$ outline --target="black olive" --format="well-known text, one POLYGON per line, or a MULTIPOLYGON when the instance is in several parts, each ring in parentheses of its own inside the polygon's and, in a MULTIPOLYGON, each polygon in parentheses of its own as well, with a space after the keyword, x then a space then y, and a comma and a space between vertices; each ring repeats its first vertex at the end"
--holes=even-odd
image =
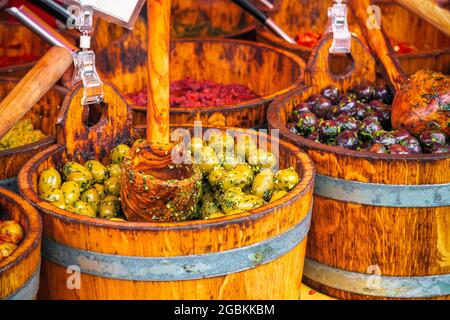
POLYGON ((338 124, 341 128, 341 130, 348 130, 357 131, 359 128, 361 124, 360 121, 359 121, 354 118, 350 116, 345 114, 341 114, 335 119, 338 124))
POLYGON ((391 108, 385 105, 384 106, 379 108, 375 110, 375 113, 380 123, 383 127, 386 130, 390 130, 392 126, 391 123, 391 108))
POLYGON ((297 129, 300 134, 304 136, 308 136, 308 135, 316 130, 318 126, 318 120, 315 114, 311 112, 304 112, 299 115, 299 120, 297 124, 297 129))
POLYGON ((450 146, 448 145, 444 146, 436 145, 431 151, 431 153, 438 154, 443 154, 450 153, 450 146))
POLYGON ((316 142, 319 142, 319 133, 316 131, 312 133, 308 136, 309 141, 310 140, 312 140, 316 142))
POLYGON ((369 102, 369 106, 374 109, 375 109, 375 110, 384 106, 386 105, 381 101, 379 100, 373 100, 369 102))
POLYGON ((400 143, 407 139, 411 137, 411 135, 407 130, 403 129, 399 129, 399 130, 393 132, 393 134, 396 139, 396 143, 400 143))
POLYGON ((340 106, 339 107, 338 111, 342 113, 342 112, 349 113, 353 112, 354 109, 356 105, 356 100, 353 98, 348 96, 342 99, 341 100, 338 106, 340 106))
POLYGON ((368 109, 366 113, 365 118, 362 120, 370 120, 378 122, 381 124, 381 120, 382 120, 378 112, 375 111, 371 109, 368 109))
POLYGON ((352 115, 353 116, 357 119, 362 120, 364 119, 367 113, 370 109, 367 105, 363 104, 364 103, 357 102, 353 110, 352 115))
POLYGON ((375 88, 374 97, 376 99, 380 100, 384 103, 387 104, 391 104, 393 100, 393 96, 388 86, 379 86, 375 88))
POLYGON ((330 100, 324 97, 320 97, 316 102, 313 108, 313 112, 315 113, 317 117, 322 118, 326 118, 329 112, 332 108, 332 104, 330 100))
POLYGON ((309 112, 311 111, 311 107, 308 103, 304 102, 302 102, 298 104, 293 108, 293 113, 299 114, 303 112, 309 112))
POLYGON ((375 88, 371 82, 367 81, 363 81, 352 90, 356 95, 357 99, 366 102, 373 100, 375 92, 375 88))
POLYGON ((400 144, 404 146, 410 150, 412 152, 410 153, 415 153, 419 154, 422 153, 422 149, 421 148, 420 143, 417 139, 412 136, 410 136, 403 140, 400 144))
POLYGON ((363 120, 361 124, 359 131, 360 136, 364 139, 367 140, 371 140, 384 129, 382 127, 378 122, 371 120, 363 120))
POLYGON ((356 132, 354 131, 347 130, 338 135, 337 144, 338 145, 345 148, 351 149, 355 149, 358 147, 359 143, 358 137, 356 132))
POLYGON ((375 143, 384 145, 385 146, 389 146, 395 144, 397 144, 397 140, 393 132, 389 132, 383 131, 385 132, 380 132, 377 134, 375 136, 373 140, 375 143))
POLYGON ((330 100, 333 104, 337 104, 339 101, 341 95, 339 90, 337 87, 333 86, 329 86, 323 89, 322 88, 321 94, 326 98, 330 100))
POLYGON ((392 154, 398 155, 402 155, 411 154, 412 152, 406 147, 402 145, 399 144, 389 145, 389 152, 392 154))
POLYGON ((319 94, 314 94, 309 97, 308 98, 305 102, 311 107, 313 107, 316 103, 322 96, 319 94))
POLYGON ((367 149, 368 152, 380 154, 387 154, 388 152, 385 146, 381 144, 377 143, 375 144, 374 144, 367 149))
POLYGON ((446 144, 446 136, 443 132, 433 131, 428 130, 423 132, 422 133, 419 138, 424 150, 428 152, 431 152, 434 147, 435 149, 435 146, 445 146, 446 144))
POLYGON ((318 129, 319 137, 322 142, 326 142, 329 143, 336 139, 340 132, 340 128, 337 122, 333 120, 323 120, 319 125, 318 129))

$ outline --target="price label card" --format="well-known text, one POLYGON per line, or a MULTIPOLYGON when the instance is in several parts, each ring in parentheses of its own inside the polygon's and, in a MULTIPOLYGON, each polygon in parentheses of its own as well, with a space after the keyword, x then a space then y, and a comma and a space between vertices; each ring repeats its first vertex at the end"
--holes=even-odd
POLYGON ((64 0, 62 1, 70 5, 80 6, 81 4, 86 5, 91 5, 94 9, 95 14, 100 16, 109 21, 120 25, 125 27, 131 29, 134 25, 145 2, 145 0, 64 0))

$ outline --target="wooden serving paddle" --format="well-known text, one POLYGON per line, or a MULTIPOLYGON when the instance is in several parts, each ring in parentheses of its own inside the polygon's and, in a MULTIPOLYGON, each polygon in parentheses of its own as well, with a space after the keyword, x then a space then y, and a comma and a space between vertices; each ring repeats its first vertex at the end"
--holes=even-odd
POLYGON ((369 17, 367 9, 371 4, 370 0, 348 0, 349 3, 372 52, 384 73, 390 81, 392 87, 396 93, 393 103, 391 116, 393 128, 397 129, 404 128, 414 135, 418 135, 425 130, 430 129, 434 129, 442 131, 450 135, 450 77, 437 72, 422 70, 419 71, 408 79, 402 70, 391 45, 386 36, 383 29, 369 29, 366 22, 368 21, 369 17))
POLYGON ((148 79, 149 77, 147 116, 147 143, 132 148, 130 157, 125 160, 123 168, 122 191, 122 201, 124 213, 129 221, 180 221, 185 220, 193 213, 199 198, 201 190, 201 173, 192 165, 172 163, 169 124, 169 91, 170 87, 169 70, 170 11, 170 0, 147 0, 148 24, 148 79))
POLYGON ((43 97, 56 83, 70 67, 73 62, 73 57, 70 51, 61 47, 52 47, 23 78, 9 94, 0 104, 0 139, 43 97))

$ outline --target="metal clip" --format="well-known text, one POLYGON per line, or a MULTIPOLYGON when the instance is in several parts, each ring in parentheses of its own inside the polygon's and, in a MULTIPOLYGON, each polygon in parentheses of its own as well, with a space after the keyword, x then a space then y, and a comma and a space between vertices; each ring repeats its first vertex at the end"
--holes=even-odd
POLYGON ((328 16, 332 27, 333 33, 333 42, 329 52, 333 54, 342 53, 349 53, 351 50, 351 34, 349 30, 348 23, 347 19, 348 9, 347 5, 341 0, 335 0, 335 3, 332 7, 328 8, 328 16))

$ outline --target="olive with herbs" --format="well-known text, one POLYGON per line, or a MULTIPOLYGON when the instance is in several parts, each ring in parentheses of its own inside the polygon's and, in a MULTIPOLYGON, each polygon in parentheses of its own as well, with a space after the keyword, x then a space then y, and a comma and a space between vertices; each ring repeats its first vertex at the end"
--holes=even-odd
POLYGON ((340 92, 338 88, 334 86, 327 86, 321 90, 321 94, 326 98, 330 100, 333 104, 337 104, 339 102, 340 96, 340 92))
POLYGON ((68 181, 64 183, 63 183, 61 187, 61 191, 63 192, 65 201, 67 205, 69 205, 73 204, 79 200, 81 196, 81 188, 79 184, 77 182, 73 181, 68 181))
POLYGON ((333 120, 324 120, 319 124, 318 131, 319 136, 320 140, 325 142, 329 142, 336 139, 340 132, 340 128, 337 122, 333 120))
POLYGON ((275 174, 274 181, 275 185, 277 189, 284 190, 288 191, 292 189, 298 184, 299 180, 299 176, 297 172, 291 167, 287 169, 280 170, 275 174))
POLYGON ((368 81, 363 81, 354 88, 352 90, 356 95, 357 99, 366 102, 373 100, 375 93, 375 89, 373 85, 373 84, 368 81))
POLYGON ((391 104, 393 100, 393 98, 392 94, 390 90, 387 86, 378 86, 375 88, 374 95, 374 99, 380 100, 381 101, 386 104, 391 104))
POLYGON ((368 152, 380 154, 386 154, 388 153, 388 149, 384 145, 379 143, 376 143, 372 145, 367 149, 368 152))
POLYGON ((316 116, 320 118, 326 118, 329 113, 332 109, 332 104, 330 100, 326 98, 322 97, 316 101, 316 102, 313 107, 313 111, 316 116))
POLYGON ((24 231, 20 224, 18 222, 14 221, 6 221, 0 224, 0 243, 3 242, 14 244, 19 244, 17 243, 21 242, 24 237, 24 231))
POLYGON ((102 184, 109 177, 109 173, 107 169, 103 164, 98 161, 94 160, 90 160, 85 163, 85 167, 90 171, 93 177, 94 182, 102 184))
POLYGON ((429 130, 422 132, 421 135, 420 134, 419 139, 423 146, 425 150, 430 151, 437 146, 445 146, 446 144, 446 136, 444 133, 436 131, 429 130))
POLYGON ((299 115, 299 120, 297 124, 297 129, 300 133, 305 135, 309 134, 313 132, 317 129, 318 125, 318 121, 317 117, 314 113, 310 112, 304 112, 299 115))
POLYGON ((255 176, 252 186, 252 194, 253 194, 264 199, 269 200, 273 192, 274 188, 274 176, 273 172, 269 169, 266 169, 255 176))
POLYGON ((130 150, 131 150, 129 146, 122 144, 115 147, 110 154, 111 159, 112 163, 120 164, 123 162, 124 158, 130 154, 130 150))
POLYGON ((411 152, 412 153, 418 154, 422 153, 422 151, 420 143, 417 139, 412 136, 409 137, 404 139, 399 143, 409 149, 411 152))
POLYGON ((61 183, 62 183, 61 177, 58 171, 54 168, 49 168, 41 173, 38 184, 38 191, 40 195, 48 194, 50 192, 61 187, 61 183))
POLYGON ((359 143, 358 137, 356 131, 346 130, 339 134, 339 135, 337 139, 337 145, 346 148, 351 149, 355 149, 358 147, 359 143))
POLYGON ((345 114, 340 114, 335 120, 339 126, 340 126, 341 130, 345 130, 356 131, 358 130, 361 124, 360 121, 350 116, 345 114))
POLYGON ((398 155, 405 155, 413 153, 406 147, 402 145, 399 144, 389 145, 389 151, 391 154, 398 155))
POLYGON ((368 119, 370 120, 366 120, 362 121, 359 131, 360 136, 364 139, 369 140, 371 140, 384 129, 382 127, 378 122, 368 119))

